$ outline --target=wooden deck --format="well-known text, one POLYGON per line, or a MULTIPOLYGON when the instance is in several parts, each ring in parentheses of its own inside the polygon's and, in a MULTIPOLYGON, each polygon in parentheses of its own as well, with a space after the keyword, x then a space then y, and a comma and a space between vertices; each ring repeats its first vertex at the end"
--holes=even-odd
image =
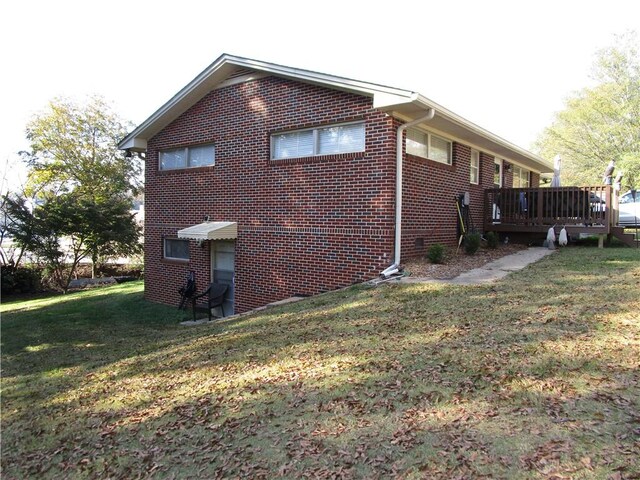
POLYGON ((616 225, 617 211, 617 197, 610 186, 595 186, 566 187, 550 188, 495 188, 485 190, 484 207, 484 231, 520 233, 545 233, 551 227, 555 227, 557 234, 564 227, 569 235, 576 235, 582 233, 601 235, 614 235, 630 246, 635 245, 634 241, 624 234, 624 229, 616 225))

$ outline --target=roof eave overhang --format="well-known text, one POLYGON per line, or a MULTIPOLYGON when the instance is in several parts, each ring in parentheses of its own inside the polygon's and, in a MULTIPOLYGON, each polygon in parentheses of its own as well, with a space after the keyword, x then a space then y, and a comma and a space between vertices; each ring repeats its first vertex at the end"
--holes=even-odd
POLYGON ((223 56, 217 60, 195 78, 122 140, 118 145, 120 149, 130 149, 135 151, 146 150, 148 140, 179 117, 202 98, 233 71, 233 67, 223 62, 223 56))
POLYGON ((532 170, 540 173, 553 171, 553 167, 550 162, 500 137, 465 119, 423 96, 417 94, 407 102, 379 104, 375 107, 403 121, 407 122, 420 117, 430 108, 436 109, 435 117, 421 126, 425 128, 439 131, 447 135, 481 149, 486 152, 517 163, 532 170))
POLYGON ((147 140, 139 137, 134 137, 128 136, 119 143, 118 147, 122 150, 129 150, 133 152, 145 152, 147 148, 147 140))
POLYGON ((215 61, 121 141, 118 146, 121 150, 129 149, 133 151, 146 151, 147 141, 171 123, 211 91, 225 84, 225 80, 238 68, 249 69, 255 72, 256 77, 270 75, 293 79, 303 82, 347 92, 372 97, 382 104, 400 103, 409 101, 417 96, 414 92, 311 71, 293 68, 265 62, 224 54, 215 61))
POLYGON ((436 112, 435 117, 424 127, 438 130, 447 135, 468 143, 497 156, 516 162, 537 172, 548 172, 553 170, 551 163, 536 155, 521 148, 474 124, 416 92, 305 70, 224 54, 203 71, 119 143, 119 149, 141 152, 146 151, 148 140, 161 131, 211 91, 224 85, 231 74, 239 68, 251 70, 256 78, 260 76, 271 75, 287 78, 338 90, 367 96, 373 98, 373 107, 404 121, 410 121, 424 115, 428 109, 434 108, 436 112))

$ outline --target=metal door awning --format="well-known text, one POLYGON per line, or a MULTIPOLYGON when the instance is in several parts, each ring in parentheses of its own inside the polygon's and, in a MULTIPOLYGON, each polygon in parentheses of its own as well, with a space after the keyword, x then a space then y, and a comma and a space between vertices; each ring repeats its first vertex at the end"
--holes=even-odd
POLYGON ((237 239, 237 222, 205 222, 179 230, 177 233, 178 238, 198 240, 216 240, 237 239))

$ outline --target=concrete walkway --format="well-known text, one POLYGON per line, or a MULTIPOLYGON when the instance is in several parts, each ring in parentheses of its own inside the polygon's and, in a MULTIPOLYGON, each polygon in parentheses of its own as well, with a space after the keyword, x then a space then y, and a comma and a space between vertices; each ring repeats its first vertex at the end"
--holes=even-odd
POLYGON ((428 278, 414 277, 402 277, 399 282, 408 283, 423 283, 427 282, 436 283, 443 283, 463 285, 474 285, 490 283, 500 279, 512 272, 523 269, 528 265, 539 260, 544 257, 556 251, 541 247, 532 247, 513 254, 502 257, 486 264, 482 267, 467 271, 452 279, 444 280, 428 278))

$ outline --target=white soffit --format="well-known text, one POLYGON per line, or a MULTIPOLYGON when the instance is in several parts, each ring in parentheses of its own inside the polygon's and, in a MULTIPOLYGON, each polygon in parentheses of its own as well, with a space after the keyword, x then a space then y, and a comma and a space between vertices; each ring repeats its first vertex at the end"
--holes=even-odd
POLYGON ((432 101, 420 96, 415 101, 382 106, 381 110, 403 121, 407 122, 424 115, 427 108, 435 108, 436 114, 434 118, 420 126, 428 130, 435 130, 443 133, 459 141, 470 144, 488 153, 516 162, 535 171, 546 172, 553 172, 553 166, 550 162, 500 137, 465 119, 432 101))
POLYGON ((179 230, 177 233, 178 238, 198 240, 216 240, 237 239, 237 222, 205 222, 200 224, 199 224, 179 230))

